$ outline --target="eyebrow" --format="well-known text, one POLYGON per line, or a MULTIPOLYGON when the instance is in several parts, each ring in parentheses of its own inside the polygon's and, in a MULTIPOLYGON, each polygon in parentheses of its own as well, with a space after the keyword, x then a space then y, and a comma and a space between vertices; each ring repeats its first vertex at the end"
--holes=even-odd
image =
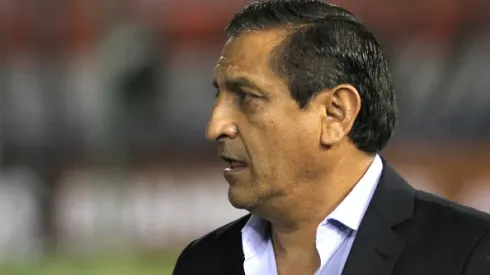
MULTIPOLYGON (((248 88, 258 92, 259 92, 263 91, 258 86, 249 79, 244 77, 236 77, 238 78, 233 78, 225 80, 224 85, 226 89, 233 91, 237 89, 238 88, 248 88)), ((213 86, 218 89, 219 89, 218 81, 214 80, 213 81, 213 86)))

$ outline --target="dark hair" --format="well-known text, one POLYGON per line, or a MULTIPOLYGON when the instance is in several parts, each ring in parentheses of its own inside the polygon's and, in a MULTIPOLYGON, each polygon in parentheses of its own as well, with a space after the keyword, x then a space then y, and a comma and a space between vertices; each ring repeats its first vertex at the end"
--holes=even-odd
POLYGON ((225 30, 230 37, 235 37, 244 32, 266 30, 275 28, 289 30, 289 35, 271 52, 270 61, 272 70, 287 81, 292 96, 303 109, 311 98, 324 89, 330 89, 340 84, 352 84, 358 91, 362 101, 360 112, 355 121, 349 136, 358 149, 371 154, 381 151, 388 142, 396 125, 398 112, 390 74, 379 43, 374 36, 353 14, 342 8, 319 0, 271 0, 250 4, 236 14, 225 30))

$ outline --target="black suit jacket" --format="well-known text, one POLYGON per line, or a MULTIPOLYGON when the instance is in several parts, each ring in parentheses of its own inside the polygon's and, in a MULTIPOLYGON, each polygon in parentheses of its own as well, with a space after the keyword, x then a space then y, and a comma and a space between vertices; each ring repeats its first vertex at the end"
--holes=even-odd
MULTIPOLYGON (((490 275, 490 216, 472 209, 464 207, 427 193, 415 190, 409 185, 390 167, 384 162, 384 168, 377 188, 360 226, 342 274, 351 275, 490 275)), ((251 215, 247 215, 212 232, 190 243, 183 251, 177 261, 173 275, 223 275, 227 274, 244 275, 241 230, 251 215)))

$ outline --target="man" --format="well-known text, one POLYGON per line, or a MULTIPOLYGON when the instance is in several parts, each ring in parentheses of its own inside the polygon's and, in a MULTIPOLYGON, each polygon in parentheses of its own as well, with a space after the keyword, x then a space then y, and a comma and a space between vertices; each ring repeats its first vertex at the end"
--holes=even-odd
POLYGON ((216 102, 207 131, 208 138, 218 142, 220 157, 230 164, 223 173, 229 184, 229 200, 234 207, 248 210, 251 214, 222 227, 191 243, 182 251, 174 270, 174 275, 203 274, 287 275, 291 274, 366 275, 411 274, 416 275, 455 274, 490 275, 490 218, 484 214, 413 189, 378 155, 390 138, 396 123, 397 111, 391 78, 379 44, 370 31, 345 9, 317 0, 277 0, 251 4, 238 13, 227 27, 229 37, 214 72, 214 82, 218 91, 216 102))

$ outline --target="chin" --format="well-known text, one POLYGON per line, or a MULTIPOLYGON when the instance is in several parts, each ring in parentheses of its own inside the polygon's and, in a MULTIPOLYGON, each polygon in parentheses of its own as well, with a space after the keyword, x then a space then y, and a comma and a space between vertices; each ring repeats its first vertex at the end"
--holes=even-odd
POLYGON ((231 205, 236 208, 245 210, 250 211, 258 204, 258 201, 256 197, 248 190, 236 190, 239 188, 230 187, 228 191, 228 198, 231 205))

